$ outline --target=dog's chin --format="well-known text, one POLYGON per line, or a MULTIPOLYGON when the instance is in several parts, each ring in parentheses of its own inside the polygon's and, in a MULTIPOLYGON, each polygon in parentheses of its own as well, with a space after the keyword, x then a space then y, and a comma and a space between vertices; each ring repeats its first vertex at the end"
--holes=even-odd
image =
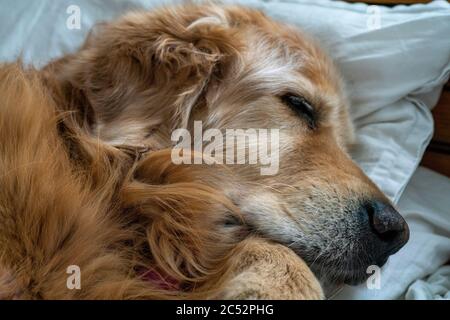
POLYGON ((360 284, 367 280, 367 279, 370 274, 367 274, 365 268, 349 270, 337 270, 333 268, 328 269, 328 268, 319 267, 317 268, 313 267, 312 270, 313 272, 319 280, 323 287, 328 288, 333 288, 340 287, 344 285, 348 285, 355 286, 360 284))
POLYGON ((308 264, 313 272, 319 280, 324 288, 333 290, 344 285, 356 286, 365 282, 373 274, 373 270, 369 269, 370 266, 376 266, 381 268, 386 262, 388 258, 382 260, 377 262, 369 260, 367 257, 357 256, 358 257, 339 261, 339 264, 334 261, 325 261, 316 262, 312 264, 308 264))
POLYGON ((331 270, 326 272, 322 267, 321 271, 313 270, 313 271, 320 283, 325 296, 328 299, 333 299, 346 285, 355 286, 364 283, 370 275, 367 274, 364 269, 348 271, 349 270, 340 270, 337 272, 330 274, 331 270))

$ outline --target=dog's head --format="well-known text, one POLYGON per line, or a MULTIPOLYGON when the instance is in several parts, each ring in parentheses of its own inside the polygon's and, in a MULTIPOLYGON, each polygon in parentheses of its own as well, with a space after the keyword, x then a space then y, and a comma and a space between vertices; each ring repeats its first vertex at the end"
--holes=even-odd
MULTIPOLYGON (((389 201, 349 157, 347 150, 354 137, 341 81, 333 64, 314 42, 294 28, 274 22, 257 11, 236 7, 207 6, 177 7, 148 13, 131 13, 118 22, 102 26, 92 34, 80 52, 53 66, 64 70, 59 73, 62 82, 82 90, 95 116, 88 120, 95 134, 112 145, 145 145, 158 149, 173 147, 171 136, 175 129, 186 128, 194 135, 194 121, 202 121, 203 130, 216 129, 223 133, 228 129, 275 129, 280 138, 270 146, 277 168, 270 174, 261 174, 262 163, 229 164, 229 181, 219 181, 242 211, 245 222, 251 230, 292 248, 307 262, 320 278, 333 282, 358 283, 367 277, 366 268, 370 265, 383 265, 389 256, 401 248, 408 240, 408 226, 389 201)), ((263 148, 264 139, 254 140, 249 139, 250 143, 244 145, 249 157, 263 148)), ((224 144, 222 148, 237 151, 239 147, 224 144)))

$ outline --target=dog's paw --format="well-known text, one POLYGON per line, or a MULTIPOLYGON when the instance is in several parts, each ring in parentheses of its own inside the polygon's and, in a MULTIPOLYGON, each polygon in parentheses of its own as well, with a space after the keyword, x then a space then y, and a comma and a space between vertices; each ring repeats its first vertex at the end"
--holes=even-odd
POLYGON ((287 247, 258 239, 248 239, 239 249, 239 253, 236 257, 237 264, 232 277, 227 283, 224 289, 219 296, 220 299, 244 299, 248 300, 257 299, 296 299, 301 300, 305 299, 310 300, 323 299, 324 295, 321 287, 314 275, 303 260, 287 247))

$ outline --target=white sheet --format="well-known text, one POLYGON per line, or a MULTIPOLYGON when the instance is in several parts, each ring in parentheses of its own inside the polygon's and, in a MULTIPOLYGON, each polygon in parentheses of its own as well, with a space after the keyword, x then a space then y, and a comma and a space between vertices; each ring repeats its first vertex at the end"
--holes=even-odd
POLYGON ((423 280, 417 280, 409 287, 405 296, 405 299, 410 300, 450 300, 450 265, 439 268, 435 273, 423 280))

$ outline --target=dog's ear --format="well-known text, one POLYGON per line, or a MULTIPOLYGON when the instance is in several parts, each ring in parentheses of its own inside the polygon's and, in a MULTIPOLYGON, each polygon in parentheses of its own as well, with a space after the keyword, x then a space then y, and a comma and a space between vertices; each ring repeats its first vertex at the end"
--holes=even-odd
POLYGON ((95 119, 93 127, 100 138, 112 143, 137 142, 163 123, 170 129, 187 127, 192 109, 200 102, 209 83, 215 79, 220 78, 227 65, 238 55, 240 45, 236 31, 228 25, 227 17, 220 7, 208 6, 201 10, 195 7, 180 9, 163 9, 149 13, 131 13, 117 22, 103 25, 95 32, 91 34, 82 49, 76 54, 65 60, 57 70, 57 77, 67 90, 85 96, 80 100, 89 103, 95 119))

